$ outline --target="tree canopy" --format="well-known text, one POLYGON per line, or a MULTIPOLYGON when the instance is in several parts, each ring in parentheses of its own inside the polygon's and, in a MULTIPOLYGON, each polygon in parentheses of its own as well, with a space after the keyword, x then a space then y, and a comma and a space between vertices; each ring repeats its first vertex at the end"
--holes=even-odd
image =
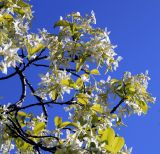
POLYGON ((0 0, 0 69, 3 75, 0 78, 1 82, 18 75, 21 86, 21 92, 19 98, 16 102, 11 101, 0 105, 0 152, 4 154, 14 150, 18 153, 24 153, 31 154, 47 152, 58 154, 113 154, 130 154, 133 150, 127 147, 124 138, 117 133, 117 128, 122 127, 124 117, 134 114, 140 115, 148 112, 148 103, 154 103, 155 99, 147 90, 149 77, 147 72, 135 75, 133 75, 129 72, 125 72, 121 79, 112 78, 108 72, 117 71, 119 61, 122 59, 114 50, 116 46, 112 44, 109 38, 109 32, 105 29, 96 27, 96 17, 93 11, 89 14, 83 16, 78 12, 74 12, 64 17, 60 17, 60 20, 54 23, 53 28, 56 33, 50 33, 45 29, 39 30, 39 33, 31 33, 31 22, 33 19, 32 8, 28 1, 20 0, 0 0), (35 69, 45 68, 45 73, 40 74, 41 83, 31 83, 28 77, 30 69, 33 65, 35 69), (55 110, 56 106, 60 106, 68 120, 64 120, 64 115, 52 117, 47 110, 55 110), (34 108, 41 109, 41 116, 32 110, 34 108), (34 97, 36 102, 26 101, 27 97, 34 97), (54 123, 54 127, 49 127, 48 123, 54 123), (38 88, 34 87, 38 84, 38 88))

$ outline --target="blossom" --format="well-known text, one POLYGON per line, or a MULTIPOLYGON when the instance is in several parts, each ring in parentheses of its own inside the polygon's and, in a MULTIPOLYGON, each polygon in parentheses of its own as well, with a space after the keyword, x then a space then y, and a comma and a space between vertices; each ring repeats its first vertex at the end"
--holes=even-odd
POLYGON ((16 67, 16 62, 17 62, 21 63, 22 61, 23 60, 19 57, 17 52, 19 48, 16 48, 12 47, 12 43, 11 41, 7 44, 2 44, 2 46, 0 48, 0 55, 4 57, 3 58, 0 63, 0 68, 1 66, 2 73, 7 74, 7 68, 12 66, 15 67, 16 67))
POLYGON ((38 121, 42 122, 46 122, 47 121, 45 115, 44 117, 44 113, 41 113, 41 116, 37 116, 38 121))
POLYGON ((93 23, 96 24, 96 19, 94 11, 92 9, 91 14, 91 16, 93 20, 93 23))

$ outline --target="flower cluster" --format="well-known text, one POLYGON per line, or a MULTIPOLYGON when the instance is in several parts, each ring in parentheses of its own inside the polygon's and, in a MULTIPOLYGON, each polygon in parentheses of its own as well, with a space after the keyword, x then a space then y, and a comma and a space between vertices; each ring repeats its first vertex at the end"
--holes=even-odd
POLYGON ((12 42, 11 41, 7 44, 2 44, 2 46, 0 48, 0 56, 4 57, 3 58, 3 60, 1 60, 0 64, 0 68, 2 72, 2 73, 7 74, 7 68, 13 66, 11 67, 16 67, 16 62, 17 62, 21 63, 22 61, 22 60, 18 55, 17 50, 18 52, 18 48, 16 48, 12 46, 12 42))
POLYGON ((60 26, 60 31, 58 37, 59 42, 57 43, 56 47, 57 51, 54 49, 52 52, 51 50, 50 59, 55 62, 52 63, 55 64, 69 67, 69 62, 77 62, 77 71, 78 69, 83 67, 85 63, 92 61, 97 63, 97 66, 107 65, 107 71, 112 69, 113 66, 115 70, 118 66, 118 62, 121 60, 121 56, 116 58, 116 54, 114 50, 115 46, 111 44, 110 40, 109 39, 109 32, 107 32, 106 28, 105 30, 98 28, 94 28, 92 25, 96 23, 96 20, 94 12, 91 13, 91 16, 87 15, 84 17, 81 16, 79 12, 75 13, 73 13, 67 16, 65 21, 61 16, 61 19, 55 23, 55 28, 60 26))
POLYGON ((3 0, 1 1, 0 20, 0 31, 1 29, 0 38, 0 54, 1 58, 0 63, 0 69, 3 71, 1 72, 7 74, 7 68, 13 66, 11 67, 15 67, 16 66, 16 62, 20 63, 22 60, 18 55, 18 51, 19 49, 24 47, 24 39, 29 29, 29 25, 32 18, 32 14, 31 7, 30 5, 21 0, 3 0))
POLYGON ((57 70, 53 70, 53 72, 49 73, 49 72, 44 75, 41 75, 41 78, 42 82, 40 83, 40 87, 38 91, 36 93, 37 95, 46 100, 47 100, 47 96, 48 94, 50 98, 55 98, 60 96, 62 100, 63 98, 64 93, 68 93, 69 95, 71 88, 62 84, 61 84, 63 80, 71 79, 70 78, 71 74, 66 72, 66 71, 57 70))

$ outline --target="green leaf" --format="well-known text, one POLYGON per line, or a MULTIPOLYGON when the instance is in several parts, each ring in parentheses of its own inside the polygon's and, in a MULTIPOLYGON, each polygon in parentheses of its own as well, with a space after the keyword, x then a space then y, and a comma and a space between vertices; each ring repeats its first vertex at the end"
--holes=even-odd
POLYGON ((46 126, 44 122, 39 122, 39 124, 38 122, 34 128, 33 133, 36 134, 40 133, 43 129, 44 131, 45 126, 46 126))
POLYGON ((72 121, 69 125, 74 127, 79 128, 78 124, 73 122, 72 121))
POLYGON ((77 87, 73 80, 71 79, 63 79, 62 81, 61 79, 61 84, 71 88, 77 88, 77 87))
POLYGON ((62 122, 62 118, 61 118, 57 116, 54 118, 54 120, 55 126, 59 127, 62 122))
POLYGON ((129 91, 131 92, 135 92, 136 91, 134 87, 132 86, 133 87, 129 87, 129 91))
POLYGON ((83 93, 80 93, 76 95, 77 99, 79 103, 85 105, 89 103, 88 99, 89 99, 87 95, 83 93))
POLYGON ((114 141, 115 133, 113 129, 111 128, 107 128, 107 130, 106 128, 102 134, 101 139, 102 143, 103 141, 107 141, 108 145, 112 145, 114 141))
POLYGON ((112 145, 105 145, 105 149, 109 151, 109 152, 116 153, 120 151, 124 145, 124 139, 121 137, 115 137, 114 141, 112 145))
POLYGON ((18 115, 22 117, 26 117, 28 115, 24 112, 20 111, 19 110, 18 115))
POLYGON ((24 151, 28 149, 31 145, 29 143, 25 142, 24 143, 22 147, 21 145, 21 149, 24 151))
POLYGON ((76 85, 80 88, 82 88, 83 84, 83 82, 81 78, 78 78, 76 82, 76 85))
POLYGON ((108 145, 104 145, 106 146, 104 148, 108 151, 113 153, 110 154, 118 154, 116 153, 115 152, 112 146, 108 145))
POLYGON ((36 45, 38 46, 32 47, 31 47, 28 43, 27 47, 28 55, 29 58, 36 53, 44 49, 45 47, 41 44, 36 45))
POLYGON ((78 128, 78 124, 73 122, 66 121, 66 122, 61 123, 59 126, 59 128, 63 128, 68 126, 72 126, 78 128))
POLYGON ((120 80, 115 79, 111 79, 111 84, 115 84, 121 81, 118 81, 120 80))
POLYGON ((114 152, 119 152, 122 148, 123 147, 125 142, 124 143, 124 138, 120 137, 115 137, 114 142, 112 146, 114 150, 114 152))
POLYGON ((103 130, 98 131, 99 135, 101 136, 100 139, 101 142, 106 142, 105 149, 110 152, 112 153, 116 153, 120 151, 124 145, 124 138, 120 137, 115 137, 115 133, 113 129, 111 128, 106 128, 103 132, 103 130))
POLYGON ((67 121, 62 123, 59 125, 59 128, 63 128, 70 125, 71 122, 67 121))
POLYGON ((58 27, 63 26, 63 27, 70 26, 70 23, 66 20, 61 20, 57 21, 54 25, 54 28, 58 27))
POLYGON ((94 104, 91 108, 92 110, 98 112, 102 114, 103 113, 103 109, 100 104, 94 104))
POLYGON ((57 95, 57 90, 55 88, 52 92, 52 99, 54 102, 57 98, 58 94, 57 95))
POLYGON ((136 102, 142 110, 144 114, 146 114, 148 110, 148 105, 143 101, 137 100, 136 102))
POLYGON ((15 7, 13 8, 14 12, 19 13, 17 14, 24 15, 25 14, 25 10, 26 11, 32 12, 31 11, 30 5, 22 1, 17 1, 13 3, 18 3, 16 4, 20 7, 15 7), (24 8, 25 8, 25 9, 24 10, 24 8))
POLYGON ((99 75, 100 75, 99 70, 98 69, 94 69, 90 71, 90 74, 99 75))
POLYGON ((13 16, 7 13, 6 12, 3 16, 4 19, 11 20, 13 19, 13 16))
POLYGON ((80 71, 82 67, 85 62, 86 58, 80 58, 78 62, 76 64, 76 71, 79 72, 80 71))

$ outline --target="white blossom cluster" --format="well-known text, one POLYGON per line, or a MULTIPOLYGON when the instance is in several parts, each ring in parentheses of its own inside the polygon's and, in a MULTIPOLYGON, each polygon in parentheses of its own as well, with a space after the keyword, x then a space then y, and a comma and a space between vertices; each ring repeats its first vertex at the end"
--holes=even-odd
MULTIPOLYGON (((92 10, 91 15, 91 16, 87 15, 84 17, 81 16, 79 12, 75 13, 73 13, 67 16, 66 20, 61 17, 59 22, 62 21, 67 22, 65 23, 69 25, 67 26, 60 26, 60 30, 58 38, 59 42, 55 43, 53 40, 54 46, 54 47, 50 54, 50 58, 52 61, 53 65, 61 65, 65 67, 68 66, 69 68, 69 62, 74 62, 74 61, 78 62, 79 60, 84 58, 84 64, 87 62, 96 62, 97 66, 106 65, 107 67, 107 71, 112 70, 112 66, 115 71, 118 66, 118 62, 122 59, 120 56, 116 57, 117 55, 114 50, 115 46, 111 44, 109 37, 109 33, 105 28, 105 30, 98 28, 96 29, 91 25, 96 23, 96 20, 94 12, 92 10), (73 31, 71 26, 68 24, 72 25, 73 24, 78 27, 76 27, 76 32, 73 31), (77 59, 74 58, 77 57, 77 59)), ((51 47, 52 45, 52 41, 50 45, 51 47)))
POLYGON ((148 80, 150 80, 149 76, 148 75, 148 71, 146 71, 145 74, 142 73, 138 75, 134 76, 132 76, 130 72, 126 72, 124 75, 123 81, 127 84, 125 85, 129 84, 131 88, 130 87, 130 91, 134 94, 132 94, 132 98, 129 98, 125 100, 125 102, 128 106, 132 108, 134 113, 138 114, 140 116, 143 112, 144 114, 144 108, 148 106, 146 104, 143 108, 142 106, 139 102, 143 104, 144 106, 144 103, 150 102, 154 103, 156 100, 156 98, 149 96, 151 95, 147 93, 148 84, 148 80))
POLYGON ((7 68, 16 66, 16 63, 21 63, 22 61, 23 60, 19 57, 18 52, 19 49, 24 47, 24 39, 29 29, 29 25, 32 18, 32 12, 29 5, 21 1, 17 0, 14 1, 10 0, 4 1, 2 0, 1 3, 7 5, 7 9, 6 7, 2 7, 0 11, 0 23, 1 27, 4 27, 1 29, 0 38, 0 68, 2 72, 2 73, 7 74, 7 68))
POLYGON ((0 68, 2 72, 2 73, 7 74, 7 68, 12 67, 16 67, 16 62, 17 62, 21 63, 22 61, 22 60, 18 55, 17 50, 18 52, 18 48, 16 48, 12 47, 12 43, 11 41, 7 44, 2 44, 2 46, 0 48, 0 56, 3 56, 4 57, 3 60, 0 61, 0 68))
POLYGON ((55 90, 57 91, 57 96, 60 96, 61 99, 63 99, 63 95, 66 93, 70 93, 71 88, 67 86, 61 84, 61 81, 64 80, 70 79, 71 74, 66 72, 67 71, 56 70, 55 72, 54 69, 52 73, 49 73, 49 72, 44 75, 41 75, 41 78, 42 82, 40 83, 40 87, 37 91, 36 94, 42 98, 43 99, 47 100, 47 94, 51 99, 52 97, 54 89, 55 90))

